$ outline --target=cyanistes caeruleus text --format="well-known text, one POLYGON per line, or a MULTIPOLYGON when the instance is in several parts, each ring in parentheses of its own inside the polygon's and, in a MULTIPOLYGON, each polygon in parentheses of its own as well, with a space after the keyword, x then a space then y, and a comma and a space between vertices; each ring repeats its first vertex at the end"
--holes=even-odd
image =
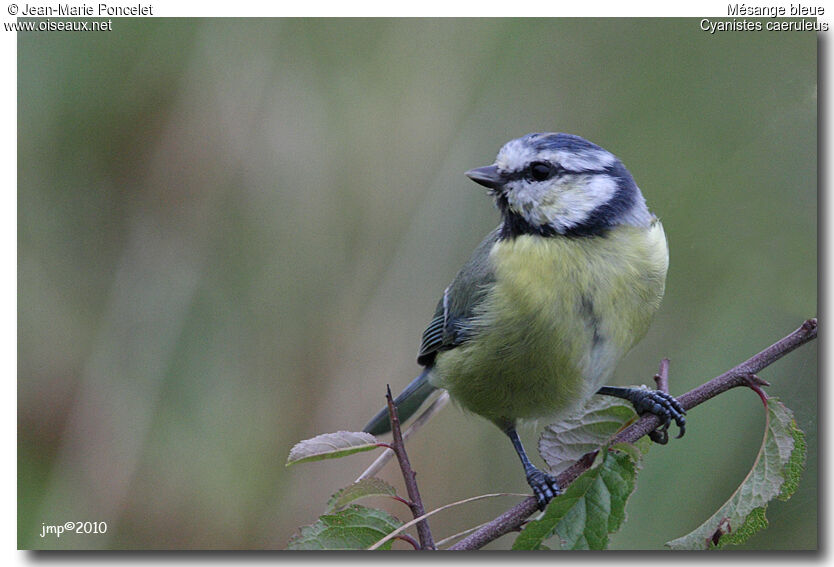
MULTIPOLYGON (((549 417, 557 420, 579 407, 595 392, 629 399, 640 413, 651 412, 661 417, 663 435, 674 418, 683 435, 685 424, 683 407, 669 395, 659 391, 603 386, 622 357, 644 336, 663 296, 668 263, 667 241, 660 221, 651 213, 631 174, 612 153, 578 136, 561 133, 533 133, 509 142, 500 149, 494 164, 468 171, 466 176, 490 190, 503 220, 481 243, 445 291, 423 336, 417 360, 425 369, 394 401, 403 420, 409 418, 435 389, 444 388, 459 405, 492 421, 510 437, 540 508, 561 491, 555 479, 532 465, 515 430, 519 420, 549 417)), ((391 429, 386 409, 368 423, 364 430, 378 435, 391 429)))

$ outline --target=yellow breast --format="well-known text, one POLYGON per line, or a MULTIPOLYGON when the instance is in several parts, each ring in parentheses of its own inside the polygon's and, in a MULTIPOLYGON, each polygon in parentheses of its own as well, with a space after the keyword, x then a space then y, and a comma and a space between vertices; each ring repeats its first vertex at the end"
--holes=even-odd
POLYGON ((463 407, 493 420, 528 418, 561 414, 574 408, 595 391, 610 376, 621 357, 643 337, 662 299, 668 262, 668 253, 662 225, 657 221, 648 229, 626 226, 613 229, 604 236, 578 238, 523 236, 497 242, 489 254, 497 277, 492 288, 476 313, 469 342, 437 356, 437 379, 463 407))

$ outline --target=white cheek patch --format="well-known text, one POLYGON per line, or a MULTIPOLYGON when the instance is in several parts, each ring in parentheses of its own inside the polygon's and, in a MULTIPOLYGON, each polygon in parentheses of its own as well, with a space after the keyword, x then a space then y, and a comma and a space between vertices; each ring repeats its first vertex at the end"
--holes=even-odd
POLYGON ((507 192, 507 198, 510 208, 534 226, 549 226, 561 233, 588 220, 592 212, 598 207, 611 200, 618 188, 616 180, 608 175, 573 175, 540 183, 520 181, 507 192))
POLYGON ((506 194, 508 203, 511 210, 525 218, 529 223, 535 226, 540 226, 550 224, 544 210, 543 203, 547 196, 547 189, 546 184, 530 182, 526 180, 521 180, 512 184, 506 194))
POLYGON ((605 175, 594 175, 590 176, 578 176, 565 186, 563 190, 557 192, 554 199, 558 210, 549 210, 550 219, 556 229, 560 223, 565 229, 585 223, 595 209, 611 200, 617 190, 617 182, 612 178, 605 175), (557 213, 553 217, 550 213, 557 213))

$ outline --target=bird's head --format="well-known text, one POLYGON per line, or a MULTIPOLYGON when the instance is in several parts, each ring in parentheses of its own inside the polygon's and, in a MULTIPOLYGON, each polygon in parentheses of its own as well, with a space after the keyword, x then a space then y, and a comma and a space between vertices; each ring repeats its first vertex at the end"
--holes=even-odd
POLYGON ((501 148, 493 165, 470 170, 465 174, 476 182, 489 188, 504 216, 504 233, 511 235, 525 234, 586 236, 600 234, 617 225, 630 224, 637 226, 648 226, 653 219, 638 188, 631 175, 618 158, 604 149, 578 136, 561 133, 533 133, 511 141, 501 148))

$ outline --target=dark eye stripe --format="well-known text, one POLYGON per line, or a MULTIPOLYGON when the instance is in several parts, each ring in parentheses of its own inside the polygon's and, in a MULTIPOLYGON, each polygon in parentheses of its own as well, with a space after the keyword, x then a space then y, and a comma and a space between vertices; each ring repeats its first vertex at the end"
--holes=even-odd
POLYGON ((580 173, 569 170, 557 165, 542 161, 535 161, 526 165, 521 169, 505 174, 505 178, 510 181, 515 180, 524 180, 540 182, 550 178, 557 177, 567 174, 580 173))
MULTIPOLYGON (((561 177, 567 175, 584 175, 607 174, 616 177, 616 172, 612 175, 615 166, 609 166, 605 168, 593 170, 574 170, 565 168, 560 165, 550 164, 552 168, 552 172, 550 177, 561 177)), ((521 169, 502 173, 503 177, 506 181, 527 180, 537 181, 530 177, 530 165, 537 163, 545 163, 536 161, 526 165, 521 169)))

